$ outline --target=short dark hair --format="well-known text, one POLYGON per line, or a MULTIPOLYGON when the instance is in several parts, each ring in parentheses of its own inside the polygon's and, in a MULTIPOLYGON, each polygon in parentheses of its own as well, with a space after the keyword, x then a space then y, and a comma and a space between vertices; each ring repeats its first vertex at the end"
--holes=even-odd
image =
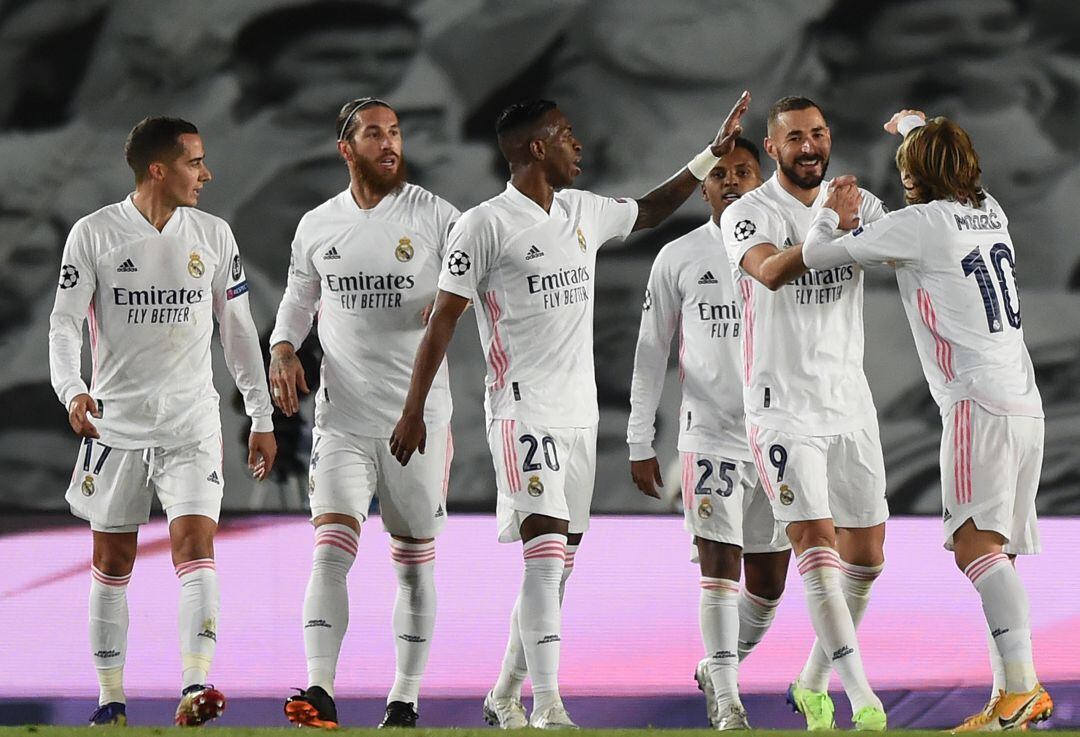
POLYGON ((184 151, 179 139, 182 134, 198 134, 198 128, 193 124, 180 118, 156 116, 151 116, 143 119, 133 128, 126 139, 124 151, 126 161, 135 174, 136 183, 141 182, 146 176, 148 167, 156 161, 173 160, 184 151))
POLYGON ((335 132, 339 141, 350 139, 355 132, 358 122, 357 112, 368 107, 384 107, 392 111, 391 105, 383 100, 373 97, 363 97, 354 99, 342 105, 336 118, 335 132))
POLYGON ((746 150, 750 153, 760 166, 760 153, 758 147, 749 139, 743 137, 739 137, 735 139, 734 148, 742 148, 746 150))
POLYGON ((779 115, 785 112, 803 110, 812 108, 816 108, 825 119, 825 113, 821 106, 809 98, 802 96, 785 96, 774 103, 769 109, 767 119, 767 128, 770 130, 774 127, 778 119, 779 115))
POLYGON ((500 138, 510 134, 518 132, 539 120, 543 115, 558 106, 554 101, 543 99, 532 100, 515 103, 505 108, 497 117, 495 125, 496 134, 500 138))

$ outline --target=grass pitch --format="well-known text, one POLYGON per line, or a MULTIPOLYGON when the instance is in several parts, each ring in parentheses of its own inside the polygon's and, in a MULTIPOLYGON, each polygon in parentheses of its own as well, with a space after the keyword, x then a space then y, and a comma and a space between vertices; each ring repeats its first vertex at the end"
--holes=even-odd
MULTIPOLYGON (((178 734, 177 727, 96 727, 90 732, 91 727, 63 727, 43 725, 31 725, 20 727, 0 727, 0 737, 97 737, 113 734, 125 737, 157 737, 167 733, 178 734)), ((569 737, 717 737, 713 729, 558 729, 542 734, 569 737)), ((224 727, 206 726, 214 737, 282 737, 282 733, 294 727, 224 727)), ((406 733, 411 737, 496 737, 499 733, 498 729, 445 728, 441 729, 412 729, 406 733)), ((364 729, 338 729, 333 734, 342 737, 387 737, 387 732, 372 728, 364 729)), ((806 737, 806 731, 788 731, 784 729, 754 729, 746 735, 766 735, 770 737, 806 737)), ((1080 737, 1080 732, 1075 729, 1037 729, 1031 732, 1046 732, 1054 737, 1080 737)), ((893 732, 902 732, 905 737, 941 737, 943 733, 893 728, 893 732)))

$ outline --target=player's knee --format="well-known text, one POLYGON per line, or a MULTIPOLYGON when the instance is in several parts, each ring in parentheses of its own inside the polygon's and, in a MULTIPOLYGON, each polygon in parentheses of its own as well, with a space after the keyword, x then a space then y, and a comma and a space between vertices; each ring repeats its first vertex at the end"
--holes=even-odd
POLYGON ((811 548, 820 547, 836 548, 836 533, 831 520, 815 520, 791 523, 787 527, 787 534, 794 550, 799 554, 811 548))
POLYGON ((175 565, 189 561, 214 557, 213 538, 209 536, 191 535, 178 540, 174 540, 172 545, 173 561, 175 565))
POLYGON ((713 578, 723 578, 733 580, 738 580, 741 557, 741 548, 735 545, 708 540, 699 537, 695 539, 697 546, 702 575, 713 578))
POLYGON ((114 550, 103 550, 95 549, 93 556, 93 566, 108 576, 126 576, 132 572, 136 555, 135 548, 129 549, 119 548, 114 550))
POLYGON ((786 577, 790 555, 789 551, 778 553, 752 554, 744 556, 743 564, 745 587, 748 592, 760 598, 771 600, 777 600, 781 598, 785 589, 786 577))

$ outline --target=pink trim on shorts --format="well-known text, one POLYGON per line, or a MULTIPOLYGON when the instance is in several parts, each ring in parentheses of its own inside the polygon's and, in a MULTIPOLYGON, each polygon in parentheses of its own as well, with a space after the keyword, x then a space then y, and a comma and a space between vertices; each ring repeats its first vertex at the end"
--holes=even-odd
POLYGON ((748 423, 749 427, 749 442, 754 458, 754 462, 757 469, 762 486, 771 501, 775 498, 771 480, 765 466, 763 456, 758 441, 759 428, 755 425, 748 423))
POLYGON ((689 510, 692 508, 693 493, 693 468, 696 460, 693 453, 687 452, 682 452, 683 467, 682 488, 684 509, 689 510))
POLYGON ((451 465, 454 453, 454 447, 451 427, 447 426, 447 442, 443 481, 442 484, 442 497, 445 503, 448 495, 448 486, 449 482, 451 465))
POLYGON ((971 418, 971 400, 960 400, 954 407, 953 415, 954 427, 954 473, 956 501, 961 504, 970 503, 972 499, 972 478, 971 461, 973 432, 971 418))
POLYGON ((516 420, 501 420, 502 427, 504 462, 509 491, 513 493, 521 490, 521 482, 517 472, 517 456, 514 436, 516 424, 516 420))

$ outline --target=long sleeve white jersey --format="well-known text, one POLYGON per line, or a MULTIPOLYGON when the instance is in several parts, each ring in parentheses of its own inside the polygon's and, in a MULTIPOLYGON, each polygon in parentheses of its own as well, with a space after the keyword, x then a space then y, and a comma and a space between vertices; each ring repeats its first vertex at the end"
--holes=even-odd
POLYGON ((995 199, 988 196, 979 208, 942 200, 907 207, 832 241, 838 219, 834 211, 823 208, 814 223, 804 251, 810 259, 816 245, 828 243, 830 253, 870 266, 895 264, 900 293, 931 394, 945 416, 956 401, 971 399, 993 414, 1043 418, 1042 401, 1035 382, 1033 366, 1023 338, 1019 297, 1014 275, 1016 256, 1005 214, 995 199))
MULTIPOLYGON (((876 412, 863 367, 864 336, 863 319, 863 269, 851 263, 827 270, 813 270, 772 292, 740 268, 746 251, 766 242, 782 250, 803 242, 814 217, 827 195, 828 181, 822 182, 818 199, 809 208, 783 189, 775 175, 763 185, 732 203, 721 216, 721 228, 743 314, 744 328, 742 339, 745 412, 752 423, 761 427, 808 435, 834 435, 858 430, 876 422, 876 412)), ((861 222, 870 224, 886 213, 881 201, 862 189, 861 222)))
MULTIPOLYGON (((419 186, 406 183, 401 189, 384 197, 374 208, 360 209, 348 188, 304 215, 296 229, 286 291, 279 307, 271 344, 286 341, 298 349, 311 328, 313 317, 318 310, 319 336, 324 353, 315 416, 316 427, 370 437, 389 437, 405 402, 416 351, 424 332, 421 313, 435 299, 437 281, 449 232, 460 214, 454 206, 419 186)), ((437 373, 425 411, 425 421, 431 425, 449 424, 452 410, 447 366, 444 360, 437 373)))
POLYGON ((74 225, 65 244, 59 283, 49 325, 50 365, 53 387, 65 407, 77 394, 89 392, 98 402, 103 416, 95 421, 103 443, 117 448, 176 447, 220 432, 219 398, 213 386, 210 343, 216 316, 227 365, 243 398, 254 432, 272 431, 271 408, 257 332, 248 307, 248 286, 234 236, 225 220, 193 208, 178 207, 160 233, 137 209, 129 197, 82 218, 74 225), (82 322, 88 320, 94 375, 89 391, 81 376, 82 322))
POLYGON ((549 213, 509 183, 503 193, 465 212, 452 233, 438 288, 473 300, 477 306, 477 323, 487 362, 485 409, 488 419, 514 419, 550 427, 587 427, 597 424, 598 412, 593 353, 593 298, 597 248, 610 239, 629 235, 637 218, 637 203, 633 200, 614 199, 579 190, 566 189, 555 193, 549 213))
POLYGON ((746 437, 741 379, 741 316, 719 227, 711 218, 707 223, 666 245, 658 254, 651 269, 644 299, 631 388, 631 407, 627 436, 631 460, 654 458, 655 417, 664 382, 672 336, 679 332, 679 375, 682 391, 679 419, 678 450, 746 460, 752 460, 746 437))

